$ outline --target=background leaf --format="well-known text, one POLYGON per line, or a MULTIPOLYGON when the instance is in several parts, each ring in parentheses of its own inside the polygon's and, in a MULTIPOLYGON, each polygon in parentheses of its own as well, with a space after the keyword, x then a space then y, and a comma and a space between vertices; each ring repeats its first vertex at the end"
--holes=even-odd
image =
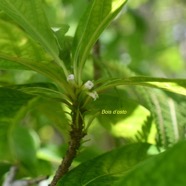
POLYGON ((96 113, 100 113, 98 117, 101 122, 102 123, 106 125, 110 124, 114 124, 119 121, 130 116, 135 109, 138 105, 136 102, 132 100, 126 95, 124 91, 114 89, 116 90, 111 90, 110 92, 102 94, 100 94, 99 99, 98 99, 95 101, 90 103, 87 107, 88 111, 92 114, 96 113))
MULTIPOLYGON (((1 54, 2 54, 7 54, 10 58, 10 56, 14 57, 27 59, 31 60, 36 61, 39 63, 43 63, 45 61, 50 61, 53 59, 48 55, 47 55, 45 51, 41 47, 25 34, 23 30, 21 30, 18 26, 13 23, 3 19, 0 19, 0 36, 1 34, 0 41, 0 48, 1 54)), ((20 64, 16 64, 9 61, 4 58, 2 58, 2 55, 0 55, 0 69, 28 69, 20 64)))
POLYGON ((33 96, 23 93, 17 90, 13 90, 8 88, 5 88, 1 87, 0 90, 0 103, 1 101, 0 108, 0 118, 10 118, 14 117, 21 107, 22 107, 28 103, 28 101, 32 99, 33 97, 33 96))
POLYGON ((36 43, 23 32, 19 27, 11 22, 7 22, 7 21, 2 19, 1 21, 0 19, 0 36, 1 34, 0 43, 0 69, 7 70, 13 69, 20 70, 30 70, 35 71, 47 77, 56 81, 59 81, 59 78, 62 82, 62 77, 64 76, 63 71, 52 59, 43 49, 43 48, 36 43))
POLYGON ((34 140, 30 130, 28 128, 20 126, 15 126, 17 127, 12 127, 9 137, 10 148, 15 162, 21 163, 27 168, 34 174, 34 171, 36 174, 37 170, 33 171, 35 166, 37 162, 36 153, 36 148, 34 140))
MULTIPOLYGON (((10 161, 11 159, 10 150, 8 142, 8 138, 9 126, 9 122, 7 122, 0 120, 0 150, 1 148, 0 153, 0 157, 1 161, 10 161)), ((2 175, 1 173, 0 175, 2 175)))
POLYGON ((185 140, 184 142, 179 143, 165 152, 161 154, 157 155, 146 160, 141 163, 135 168, 129 172, 129 174, 125 176, 116 184, 113 185, 115 186, 119 186, 123 185, 128 186, 142 186, 140 185, 147 186, 151 185, 154 186, 165 186, 170 185, 172 186, 185 185, 186 181, 185 173, 186 169, 185 160, 186 144, 185 140))
POLYGON ((152 115, 149 116, 148 115, 144 123, 141 128, 141 131, 138 131, 136 135, 135 136, 136 139, 140 142, 146 142, 147 144, 149 136, 149 135, 151 131, 153 119, 152 115))
POLYGON ((8 172, 9 169, 11 165, 9 163, 1 162, 0 163, 0 184, 2 184, 2 180, 5 173, 8 172))
POLYGON ((119 177, 126 174, 130 169, 145 158, 147 157, 147 151, 150 145, 146 144, 131 144, 133 145, 128 145, 122 148, 114 150, 110 152, 104 154, 93 159, 83 163, 79 166, 68 173, 62 178, 58 185, 61 186, 70 186, 74 185, 81 186, 79 185, 87 186, 91 185, 92 186, 94 185, 99 186, 112 186, 119 177))
MULTIPOLYGON (((184 140, 185 122, 185 113, 184 111, 186 107, 185 102, 185 97, 182 95, 185 95, 185 79, 174 79, 164 78, 146 77, 136 76, 136 74, 128 68, 121 64, 113 66, 115 64, 109 63, 104 63, 108 69, 109 68, 113 69, 110 76, 118 77, 122 78, 120 80, 116 78, 112 83, 116 85, 115 81, 127 86, 119 86, 118 88, 122 89, 125 94, 121 95, 122 96, 136 101, 140 105, 146 108, 151 114, 153 120, 152 127, 148 129, 150 127, 149 122, 144 123, 144 127, 150 131, 145 133, 138 131, 138 140, 143 141, 148 137, 150 143, 156 144, 160 147, 166 148, 180 140, 184 140), (157 88, 152 90, 151 87, 157 88), (141 85, 143 86, 136 86, 141 85)), ((109 86, 109 81, 103 80, 103 88, 109 86)), ((131 119, 134 119, 134 123, 138 123, 139 119, 131 115, 131 119)), ((132 123, 129 127, 134 133, 133 127, 132 123)), ((140 114, 140 119, 144 118, 144 114, 140 114)), ((125 126, 125 119, 123 122, 123 126, 125 126)), ((118 131, 116 132, 122 133, 122 130, 118 131)), ((130 139, 134 137, 131 135, 130 139)), ((123 128, 124 131, 127 130, 123 128)))
POLYGON ((45 15, 43 10, 41 0, 35 0, 29 1, 19 0, 13 1, 15 0, 1 0, 0 3, 0 9, 1 9, 13 19, 22 27, 38 42, 53 55, 57 55, 58 53, 58 48, 56 42, 45 15))
POLYGON ((185 120, 185 112, 183 111, 186 107, 185 102, 185 97, 184 97, 180 95, 166 94, 163 92, 159 90, 153 91, 146 88, 138 87, 136 89, 136 93, 139 97, 140 94, 140 103, 146 107, 151 113, 153 117, 154 121, 156 125, 158 135, 156 139, 157 141, 157 145, 162 146, 166 148, 171 145, 179 141, 184 139, 184 132, 183 132, 186 125, 185 120))

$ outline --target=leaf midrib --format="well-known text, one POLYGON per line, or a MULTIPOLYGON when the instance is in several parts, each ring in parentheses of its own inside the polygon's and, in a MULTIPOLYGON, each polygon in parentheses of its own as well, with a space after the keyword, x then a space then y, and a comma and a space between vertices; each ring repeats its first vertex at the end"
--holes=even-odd
POLYGON ((36 30, 38 29, 35 29, 32 25, 31 23, 30 25, 26 18, 23 16, 22 17, 23 14, 16 10, 18 10, 15 6, 14 7, 12 3, 9 2, 11 1, 6 1, 15 13, 20 17, 21 17, 21 18, 26 24, 27 26, 28 24, 29 31, 31 28, 31 32, 33 32, 36 36, 37 37, 40 39, 45 46, 51 53, 53 56, 56 56, 56 52, 51 48, 49 43, 44 39, 46 38, 43 38, 41 34, 36 30))
MULTIPOLYGON (((117 7, 117 4, 116 4, 113 9, 114 9, 114 11, 110 11, 107 15, 99 25, 93 34, 91 38, 85 48, 80 62, 80 68, 81 70, 84 64, 84 62, 86 58, 87 52, 91 45, 91 44, 93 41, 95 37, 99 32, 100 28, 103 27, 104 23, 105 25, 107 21, 111 16, 112 18, 113 12, 114 12, 122 6, 120 5, 119 4, 118 8, 114 8, 117 7)), ((84 36, 86 32, 88 23, 90 19, 92 11, 92 7, 93 9, 95 2, 92 6, 89 16, 88 20, 86 24, 86 26, 82 35, 79 43, 77 49, 78 52, 76 52, 76 58, 75 56, 76 61, 78 61, 77 58, 77 54, 78 56, 80 52, 82 47, 81 42, 84 37, 84 36)))

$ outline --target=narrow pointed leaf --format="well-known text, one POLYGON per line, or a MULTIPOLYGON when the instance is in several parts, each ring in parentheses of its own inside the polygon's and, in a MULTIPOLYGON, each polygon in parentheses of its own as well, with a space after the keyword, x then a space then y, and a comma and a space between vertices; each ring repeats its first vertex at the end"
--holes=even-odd
POLYGON ((34 83, 30 84, 25 84, 12 86, 8 86, 8 88, 15 89, 20 91, 24 93, 36 96, 42 96, 40 97, 50 99, 57 100, 59 102, 63 102, 69 105, 68 99, 66 95, 58 91, 56 86, 54 84, 48 83, 34 83))
MULTIPOLYGON (((75 65, 75 70, 76 71, 80 70, 80 75, 83 66, 88 55, 93 45, 96 41, 102 32, 120 11, 127 0, 93 0, 88 8, 82 17, 82 18, 79 23, 75 36, 73 43, 74 49, 73 53, 73 57, 75 65)), ((75 77, 77 75, 76 73, 78 72, 75 72, 75 77)))
POLYGON ((62 83, 64 75, 62 70, 57 64, 49 62, 50 61, 44 61, 40 62, 33 60, 17 57, 13 57, 7 54, 3 53, 0 52, 0 67, 3 69, 16 69, 14 68, 27 70, 29 69, 37 72, 47 77, 56 81, 59 81, 59 79, 62 83))
POLYGON ((17 70, 29 70, 29 68, 25 67, 27 66, 21 65, 20 65, 16 63, 2 59, 0 59, 0 69, 3 70, 8 70, 12 69, 17 70))
POLYGON ((179 94, 184 95, 186 96, 186 79, 175 79, 163 78, 139 77, 135 76, 137 77, 131 77, 123 79, 118 79, 108 80, 108 82, 104 83, 101 87, 97 88, 97 91, 105 90, 106 89, 117 86, 126 85, 139 85, 148 87, 152 87, 161 89, 179 94))

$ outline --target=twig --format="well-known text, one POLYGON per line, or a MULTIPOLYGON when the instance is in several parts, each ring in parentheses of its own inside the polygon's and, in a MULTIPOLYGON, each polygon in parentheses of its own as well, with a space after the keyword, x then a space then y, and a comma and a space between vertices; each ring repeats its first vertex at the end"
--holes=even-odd
POLYGON ((50 186, 56 186, 56 185, 61 178, 67 173, 73 161, 77 154, 77 152, 81 144, 81 141, 86 134, 83 130, 83 121, 79 113, 80 112, 75 112, 75 113, 72 119, 73 123, 71 126, 70 137, 69 146, 67 151, 61 163, 58 168, 54 177, 52 181, 49 185, 50 186), (78 117, 78 121, 77 119, 78 117))
POLYGON ((94 80, 96 80, 100 78, 101 76, 101 72, 99 62, 100 64, 101 58, 101 53, 100 44, 100 40, 98 39, 95 44, 93 48, 93 58, 94 64, 93 62, 94 72, 94 80))

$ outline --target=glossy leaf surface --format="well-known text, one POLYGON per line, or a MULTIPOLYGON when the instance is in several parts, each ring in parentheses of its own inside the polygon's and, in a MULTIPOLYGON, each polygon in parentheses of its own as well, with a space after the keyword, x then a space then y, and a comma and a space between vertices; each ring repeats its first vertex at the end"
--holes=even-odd
POLYGON ((125 177, 125 176, 116 184, 113 186, 119 186, 123 185, 128 186, 142 186, 140 185, 147 186, 151 185, 154 186, 165 186, 170 185, 172 186, 185 185, 186 181, 185 173, 186 169, 185 159, 186 147, 186 142, 181 142, 165 152, 148 159, 140 164, 125 177))
POLYGON ((134 145, 129 145, 119 149, 114 150, 110 152, 104 154, 82 164, 65 175, 64 177, 58 185, 61 186, 70 186, 74 185, 81 186, 112 186, 119 177, 126 174, 130 169, 140 161, 144 159, 147 155, 146 153, 150 145, 146 144, 132 144, 134 145))

